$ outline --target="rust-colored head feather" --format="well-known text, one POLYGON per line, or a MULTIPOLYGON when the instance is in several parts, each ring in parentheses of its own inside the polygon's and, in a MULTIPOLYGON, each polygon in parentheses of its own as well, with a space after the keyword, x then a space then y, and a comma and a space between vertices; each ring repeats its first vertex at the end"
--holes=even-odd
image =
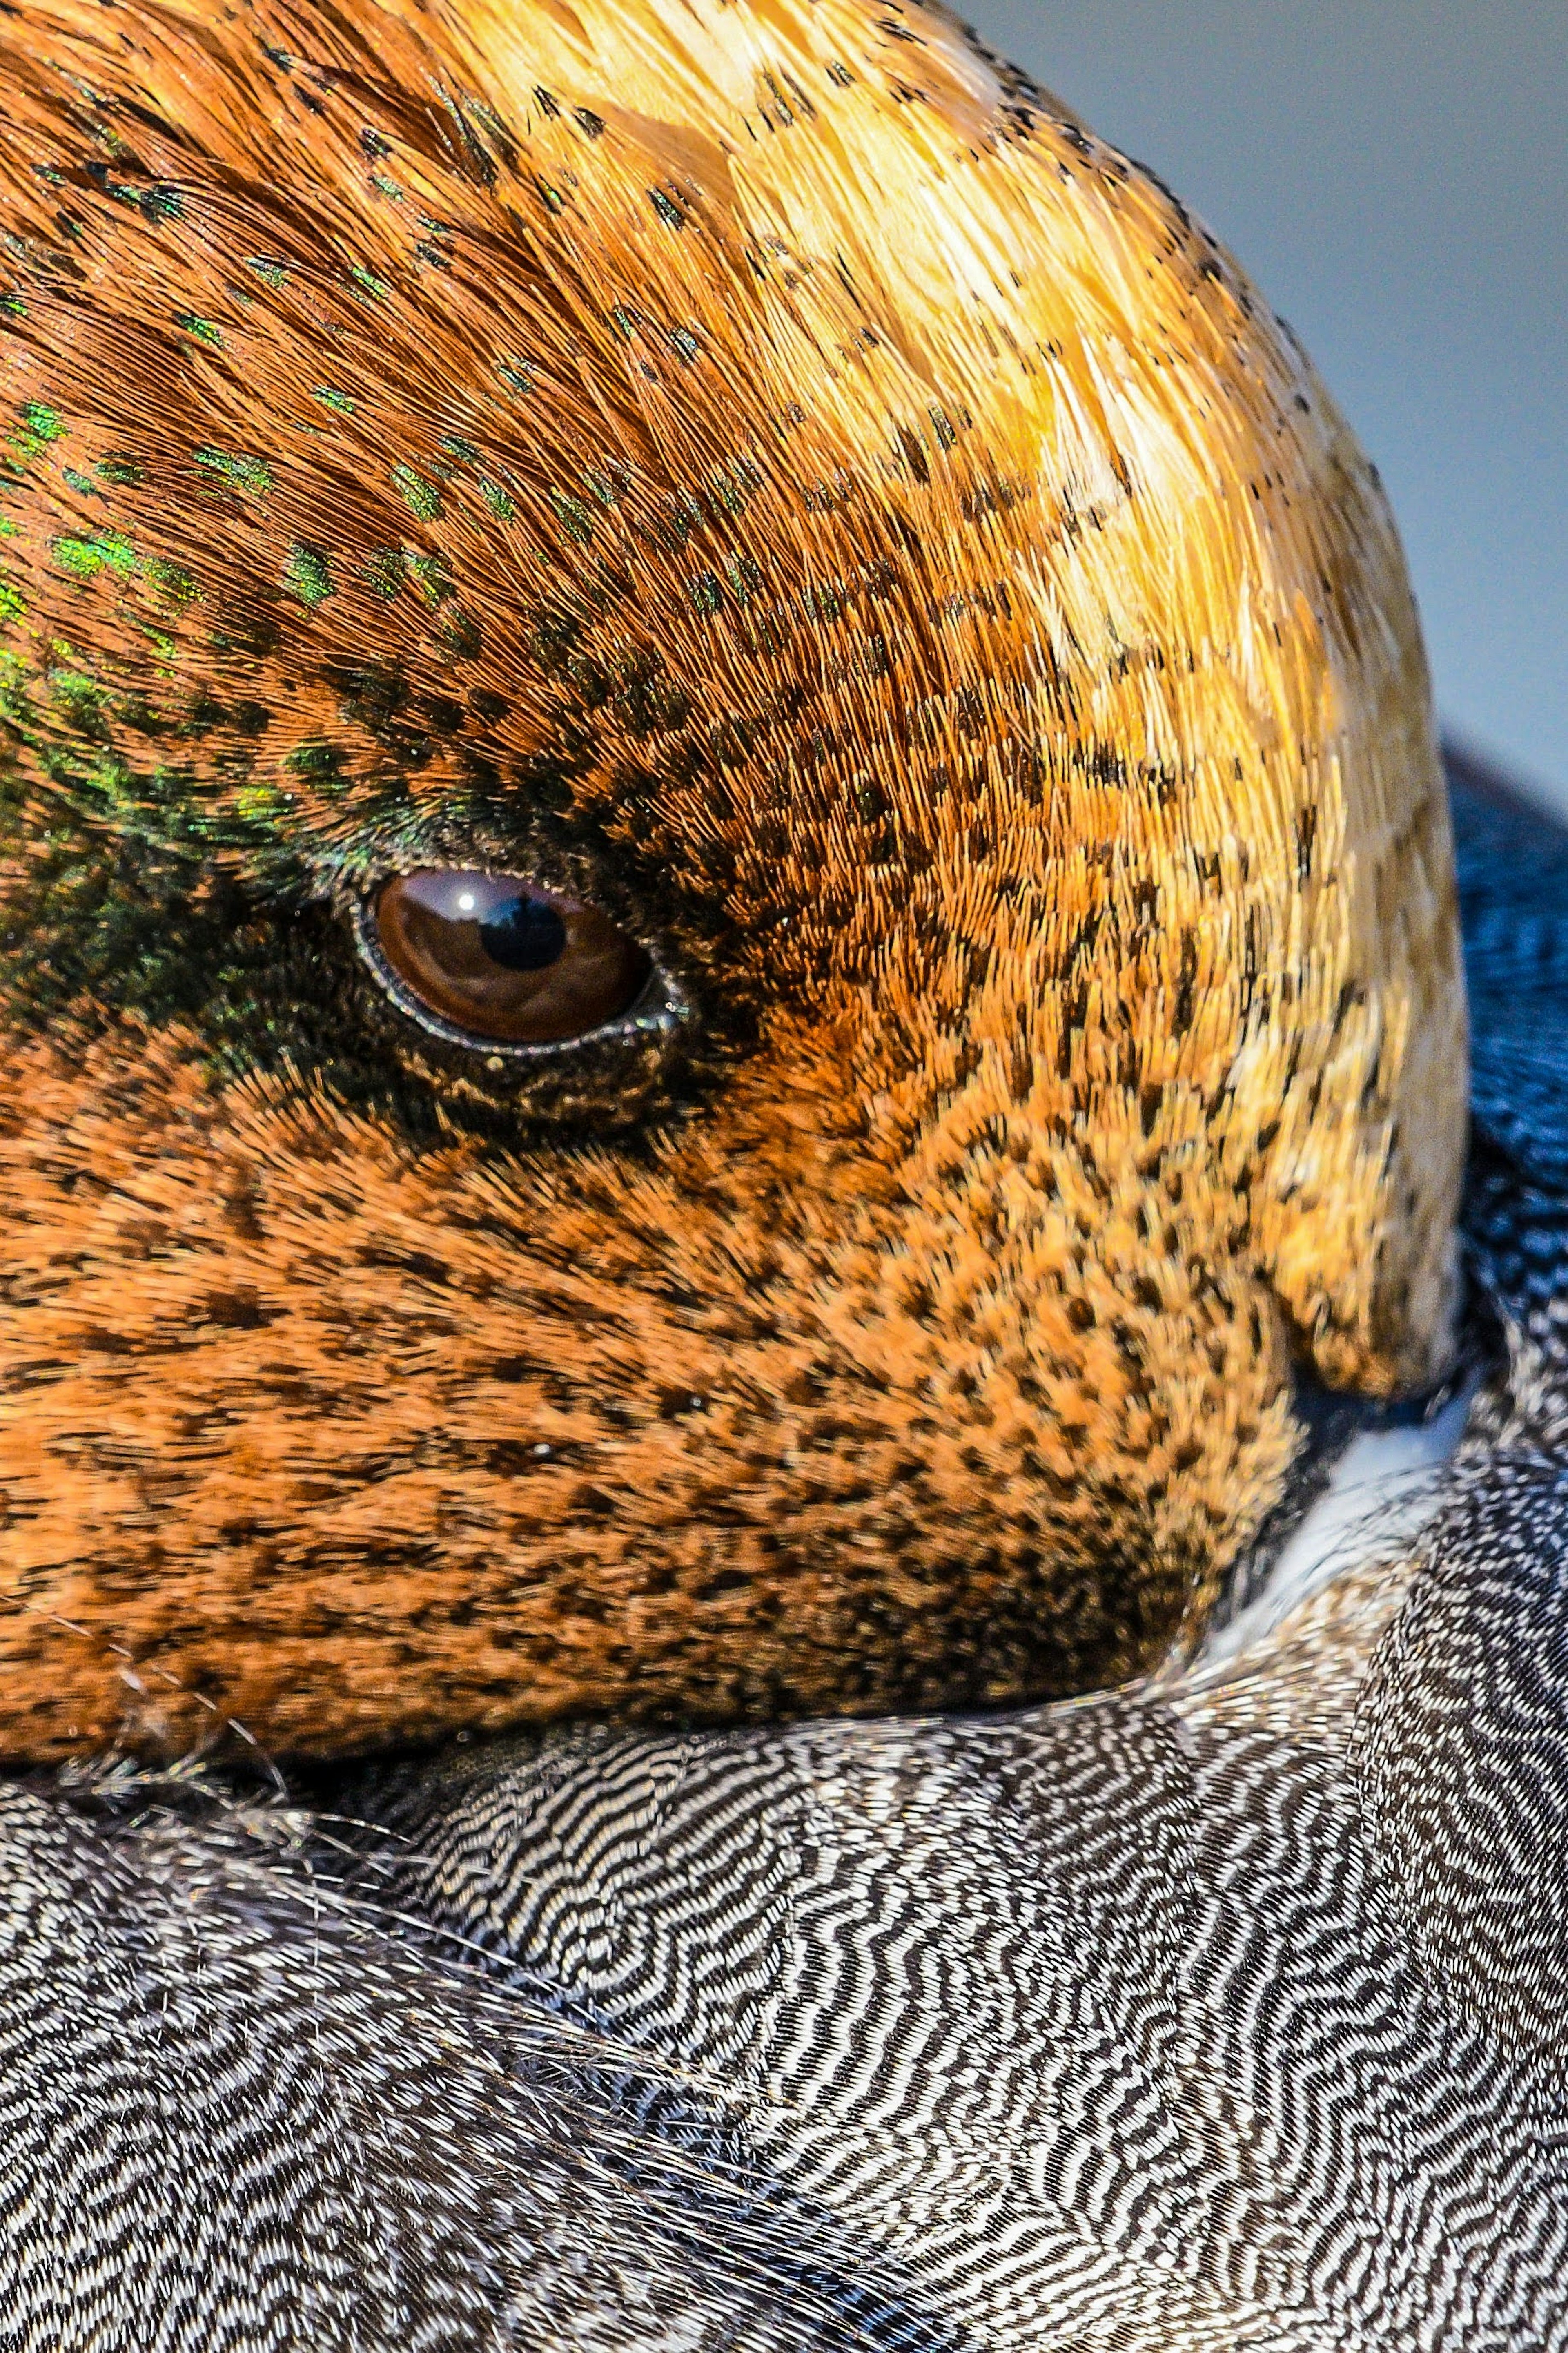
POLYGON ((1466 1067, 1448 839, 1416 620, 1377 482, 1288 334, 1175 200, 921 0, 261 0, 236 7, 30 0, 0 20, 0 387, 11 429, 0 555, 7 763, 3 826, 0 1746, 12 1755, 186 1744, 230 1716, 278 1748, 322 1751, 603 1707, 659 1717, 1005 1699, 1100 1682, 1148 1665, 1202 1609, 1278 1496, 1296 1443, 1289 1365, 1377 1396, 1431 1378, 1448 1349, 1466 1067), (519 1047, 463 1025, 388 966, 392 878, 520 876, 547 927, 589 905, 649 989, 576 1039, 519 1047))

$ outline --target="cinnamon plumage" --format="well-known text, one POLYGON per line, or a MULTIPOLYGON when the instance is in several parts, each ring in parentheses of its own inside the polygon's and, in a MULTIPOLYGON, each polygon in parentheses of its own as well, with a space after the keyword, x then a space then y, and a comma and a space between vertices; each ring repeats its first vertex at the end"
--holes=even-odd
POLYGON ((1005 1700, 1099 1684, 1152 1664, 1195 1625, 1277 1502, 1300 1439, 1291 1368, 1377 1397, 1430 1381, 1449 1355, 1467 1072, 1448 836, 1416 617, 1378 483, 1289 334, 1179 203, 934 7, 797 0, 408 5, 96 7, 44 0, 0 20, 5 786, 2 869, 0 1748, 14 1756, 191 1746, 232 1721, 276 1749, 325 1752, 588 1710, 671 1719, 1005 1700))

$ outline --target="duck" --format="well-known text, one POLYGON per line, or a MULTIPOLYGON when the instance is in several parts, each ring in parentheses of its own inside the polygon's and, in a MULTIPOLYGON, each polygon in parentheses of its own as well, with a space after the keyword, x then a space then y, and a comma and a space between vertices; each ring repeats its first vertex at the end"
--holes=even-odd
POLYGON ((1565 2353, 1561 1988, 1568 1979, 1568 1488, 1567 836, 1436 742, 1417 618, 1383 491, 1288 330, 1172 194, 923 0, 25 1, 0 16, 0 1396, 1 2322, 48 2353, 568 2346, 1195 2353, 1565 2353))
POLYGON ((1290 333, 1181 203, 927 0, 261 1, 219 15, 183 0, 29 0, 0 23, 4 81, 4 1019, 0 1749, 14 1761, 185 1751, 242 1733, 271 1754, 325 1757, 584 1715, 676 1724, 1002 1704, 1112 1685, 1193 1642, 1289 1499, 1320 1397, 1381 1402, 1428 1393, 1455 1362, 1468 1065, 1451 840, 1416 611, 1381 485, 1290 333))

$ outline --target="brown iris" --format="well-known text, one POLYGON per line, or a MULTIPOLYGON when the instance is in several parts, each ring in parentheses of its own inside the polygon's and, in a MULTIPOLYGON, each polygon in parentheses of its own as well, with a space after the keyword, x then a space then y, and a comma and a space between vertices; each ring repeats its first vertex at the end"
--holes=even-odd
POLYGON ((380 947, 394 975, 420 1004, 443 1020, 479 1038, 518 1045, 556 1044, 585 1035, 625 1013, 641 994, 651 970, 647 955, 596 909, 515 876, 432 868, 396 876, 380 891, 374 909, 380 947))

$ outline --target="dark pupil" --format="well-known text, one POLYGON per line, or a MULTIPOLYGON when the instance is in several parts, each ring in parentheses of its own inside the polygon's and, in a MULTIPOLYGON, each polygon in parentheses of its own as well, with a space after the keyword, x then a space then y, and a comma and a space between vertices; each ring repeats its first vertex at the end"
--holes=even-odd
POLYGON ((558 961, 566 947, 566 929, 560 913, 546 901, 519 895, 492 908, 479 927, 479 943, 486 955, 495 963, 512 971, 541 971, 558 961))

